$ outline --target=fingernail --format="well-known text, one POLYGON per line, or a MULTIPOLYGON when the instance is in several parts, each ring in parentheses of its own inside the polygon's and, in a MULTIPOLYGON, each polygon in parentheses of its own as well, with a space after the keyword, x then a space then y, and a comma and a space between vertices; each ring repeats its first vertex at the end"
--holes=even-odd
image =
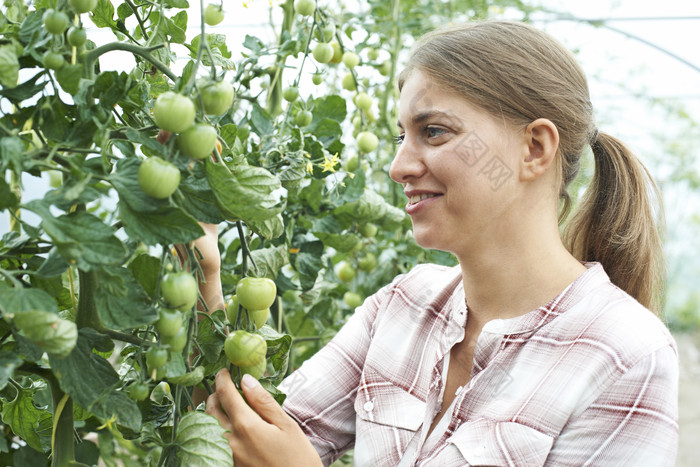
POLYGON ((245 373, 247 374, 244 374, 241 380, 241 385, 246 389, 252 389, 259 385, 259 383, 254 377, 249 374, 245 373))

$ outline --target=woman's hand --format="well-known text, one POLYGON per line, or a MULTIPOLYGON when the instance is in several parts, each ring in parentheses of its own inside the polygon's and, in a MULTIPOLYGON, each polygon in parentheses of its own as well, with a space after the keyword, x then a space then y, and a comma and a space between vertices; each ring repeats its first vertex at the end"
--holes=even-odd
POLYGON ((216 375, 216 392, 208 398, 205 411, 218 419, 223 427, 230 432, 225 434, 232 449, 235 467, 258 466, 322 466, 320 458, 308 439, 294 420, 288 416, 272 397, 254 378, 247 374, 242 378, 241 386, 250 407, 244 400, 236 388, 227 369, 223 369, 216 375))

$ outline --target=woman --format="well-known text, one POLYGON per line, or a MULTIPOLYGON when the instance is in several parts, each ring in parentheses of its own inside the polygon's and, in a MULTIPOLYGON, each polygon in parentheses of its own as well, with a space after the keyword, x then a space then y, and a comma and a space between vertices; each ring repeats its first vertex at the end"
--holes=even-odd
POLYGON ((327 465, 352 446, 357 466, 555 465, 674 465, 678 433, 677 414, 678 363, 675 343, 660 320, 646 308, 657 309, 662 273, 660 241, 649 196, 653 184, 644 168, 618 140, 596 129, 585 77, 572 55, 546 34, 522 23, 487 22, 453 26, 428 34, 417 44, 400 79, 399 148, 390 170, 391 179, 403 185, 416 241, 422 246, 452 252, 460 262, 456 268, 422 264, 367 299, 330 343, 281 385, 289 395, 282 411, 251 377, 241 382, 251 408, 244 403, 224 369, 217 377, 217 392, 208 399, 207 408, 228 429, 236 465, 327 465), (561 239, 558 218, 570 208, 566 187, 576 177, 582 152, 590 144, 597 168, 585 199, 561 239))

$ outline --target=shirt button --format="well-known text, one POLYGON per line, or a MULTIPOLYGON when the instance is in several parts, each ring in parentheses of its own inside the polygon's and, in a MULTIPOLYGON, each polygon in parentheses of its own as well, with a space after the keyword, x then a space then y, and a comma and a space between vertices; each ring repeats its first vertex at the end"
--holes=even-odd
POLYGON ((363 407, 366 412, 372 412, 374 405, 373 401, 367 401, 364 405, 363 407))

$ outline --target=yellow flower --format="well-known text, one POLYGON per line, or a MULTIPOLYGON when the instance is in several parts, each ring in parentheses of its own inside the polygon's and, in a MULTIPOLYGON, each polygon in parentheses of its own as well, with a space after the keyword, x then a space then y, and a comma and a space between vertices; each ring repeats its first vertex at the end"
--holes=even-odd
POLYGON ((105 423, 97 428, 98 430, 102 429, 107 428, 111 431, 113 429, 113 425, 116 421, 117 420, 116 415, 113 414, 105 423))
POLYGON ((310 161, 306 163, 306 171, 310 174, 314 173, 313 172, 313 165, 310 161))
POLYGON ((336 171, 334 167, 338 164, 340 160, 338 155, 336 152, 335 156, 334 154, 330 160, 324 153, 324 162, 320 164, 323 169, 323 172, 328 172, 326 171, 334 172, 336 171))

